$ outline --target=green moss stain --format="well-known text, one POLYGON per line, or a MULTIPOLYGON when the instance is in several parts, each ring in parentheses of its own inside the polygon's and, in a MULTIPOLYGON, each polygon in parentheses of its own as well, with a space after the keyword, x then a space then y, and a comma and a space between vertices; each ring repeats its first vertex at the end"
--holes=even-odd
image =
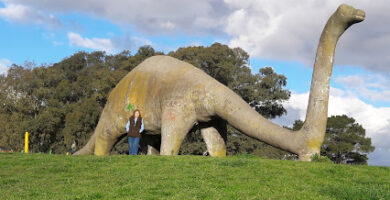
POLYGON ((127 110, 130 112, 134 111, 134 108, 132 104, 130 102, 127 106, 127 110))

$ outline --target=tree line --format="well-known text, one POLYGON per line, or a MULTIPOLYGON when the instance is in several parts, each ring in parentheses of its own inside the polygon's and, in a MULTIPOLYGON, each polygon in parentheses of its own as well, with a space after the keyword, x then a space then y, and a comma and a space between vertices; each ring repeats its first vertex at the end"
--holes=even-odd
MULTIPOLYGON (((154 50, 151 46, 143 46, 133 55, 129 50, 113 55, 108 55, 104 52, 99 51, 91 52, 78 52, 55 64, 38 66, 28 61, 23 65, 12 65, 6 75, 0 75, 0 148, 18 151, 22 150, 24 146, 24 134, 27 130, 30 134, 30 149, 34 152, 52 152, 61 154, 76 149, 80 149, 88 140, 93 133, 110 92, 124 76, 144 60, 151 56, 165 54, 154 50)), ((239 95, 260 114, 269 119, 281 116, 287 112, 282 103, 290 98, 290 91, 286 89, 287 79, 284 75, 278 74, 270 67, 261 68, 257 73, 253 74, 249 66, 249 54, 240 48, 230 48, 226 45, 215 43, 208 47, 200 46, 179 48, 166 54, 192 64, 227 86, 239 95)), ((367 164, 367 153, 373 151, 370 138, 365 137, 365 131, 363 127, 347 116, 335 116, 336 122, 329 120, 330 126, 327 130, 326 138, 321 153, 337 163, 367 164), (340 119, 345 120, 344 124, 337 123, 340 119)), ((237 130, 228 125, 228 134, 227 151, 228 155, 241 154, 251 154, 268 158, 287 159, 296 159, 296 155, 278 149, 242 134, 237 130)), ((179 154, 202 155, 207 149, 201 137, 199 130, 192 130, 185 139, 179 154)), ((113 149, 111 153, 124 154, 128 151, 126 140, 122 138, 113 149)), ((293 128, 297 130, 303 122, 297 120, 293 128)))

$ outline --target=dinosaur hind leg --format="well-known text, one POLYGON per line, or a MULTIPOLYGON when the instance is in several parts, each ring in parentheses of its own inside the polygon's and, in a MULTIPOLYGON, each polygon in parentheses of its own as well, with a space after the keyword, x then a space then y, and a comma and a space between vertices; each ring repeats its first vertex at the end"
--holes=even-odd
POLYGON ((186 135, 195 123, 195 115, 186 115, 183 109, 165 109, 162 114, 161 138, 161 142, 160 155, 177 155, 179 151, 181 145, 186 135))
POLYGON ((201 134, 206 144, 209 154, 213 157, 225 157, 226 155, 226 147, 227 133, 226 122, 221 119, 215 119, 208 123, 210 126, 201 128, 201 134))

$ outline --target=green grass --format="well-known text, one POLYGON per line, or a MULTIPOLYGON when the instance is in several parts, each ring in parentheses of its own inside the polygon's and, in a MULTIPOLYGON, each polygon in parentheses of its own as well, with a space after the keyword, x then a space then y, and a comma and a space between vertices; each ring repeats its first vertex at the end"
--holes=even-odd
POLYGON ((297 199, 390 199, 390 168, 386 167, 337 165, 326 163, 311 163, 265 159, 252 156, 231 156, 224 158, 217 158, 196 156, 73 156, 38 154, 23 154, 17 153, 7 154, 1 153, 0 158, 0 199, 145 199, 297 199))

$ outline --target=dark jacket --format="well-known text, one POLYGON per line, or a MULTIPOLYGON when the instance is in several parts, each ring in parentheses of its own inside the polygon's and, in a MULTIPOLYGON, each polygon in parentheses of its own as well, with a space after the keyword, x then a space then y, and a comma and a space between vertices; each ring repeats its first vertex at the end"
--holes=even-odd
POLYGON ((136 122, 134 122, 134 118, 132 115, 129 119, 130 123, 130 125, 129 129, 127 133, 128 137, 141 137, 140 132, 141 127, 142 123, 142 117, 138 117, 136 122))

